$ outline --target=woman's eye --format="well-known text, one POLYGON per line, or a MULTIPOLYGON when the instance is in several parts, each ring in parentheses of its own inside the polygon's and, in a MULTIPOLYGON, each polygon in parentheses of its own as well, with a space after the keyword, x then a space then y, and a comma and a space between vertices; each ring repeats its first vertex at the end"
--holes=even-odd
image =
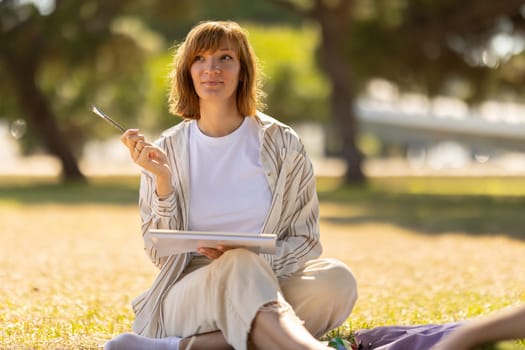
POLYGON ((230 55, 223 55, 221 58, 224 60, 231 60, 234 58, 230 55))
POLYGON ((202 61, 204 58, 201 56, 197 55, 196 57, 195 55, 194 62, 202 61))

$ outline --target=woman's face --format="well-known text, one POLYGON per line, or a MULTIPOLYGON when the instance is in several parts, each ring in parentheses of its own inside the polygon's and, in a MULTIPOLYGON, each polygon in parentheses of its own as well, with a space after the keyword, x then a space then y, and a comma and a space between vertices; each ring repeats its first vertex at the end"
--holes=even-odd
POLYGON ((190 71, 193 83, 197 94, 202 101, 211 101, 222 102, 230 100, 236 104, 236 93, 239 81, 240 63, 237 51, 224 39, 216 51, 208 51, 200 53, 196 56, 191 66, 190 71))

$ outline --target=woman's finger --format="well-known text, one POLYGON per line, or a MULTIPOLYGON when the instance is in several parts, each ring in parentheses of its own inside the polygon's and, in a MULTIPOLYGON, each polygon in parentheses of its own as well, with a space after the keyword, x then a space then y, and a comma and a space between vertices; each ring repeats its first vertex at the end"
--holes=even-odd
POLYGON ((169 166, 167 157, 164 151, 157 146, 146 141, 138 141, 134 147, 129 149, 130 155, 133 161, 138 165, 144 169, 156 175, 163 175, 172 174, 169 166))
POLYGON ((144 141, 143 139, 138 139, 134 146, 135 149, 139 152, 141 152, 143 150, 144 146, 145 146, 144 141))
POLYGON ((144 135, 139 133, 140 132, 136 129, 125 133, 122 137, 122 141, 130 150, 136 148, 140 151, 141 150, 140 145, 141 144, 145 144, 145 137, 144 135))
POLYGON ((210 259, 215 259, 219 258, 222 254, 222 251, 212 248, 202 247, 196 251, 204 255, 210 259))
POLYGON ((139 130, 137 129, 128 129, 121 135, 120 139, 122 143, 128 147, 129 147, 129 141, 130 137, 139 133, 139 130))

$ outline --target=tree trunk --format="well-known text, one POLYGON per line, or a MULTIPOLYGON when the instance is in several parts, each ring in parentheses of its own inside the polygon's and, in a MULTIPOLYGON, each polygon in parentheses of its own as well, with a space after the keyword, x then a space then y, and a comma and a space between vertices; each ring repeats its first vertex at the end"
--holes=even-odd
POLYGON ((352 0, 341 0, 337 7, 329 7, 321 0, 317 0, 313 15, 320 24, 322 36, 320 52, 321 52, 322 66, 329 78, 332 90, 331 97, 331 104, 332 116, 342 142, 342 154, 347 166, 345 177, 345 183, 359 183, 364 182, 365 176, 362 170, 362 165, 364 157, 357 145, 358 127, 353 110, 354 94, 352 86, 352 77, 350 64, 345 58, 345 41, 349 33, 352 18, 351 11, 352 0))
POLYGON ((19 101, 19 105, 28 117, 29 123, 42 139, 49 152, 59 158, 62 166, 62 179, 65 181, 86 181, 85 177, 80 170, 76 159, 72 152, 71 148, 60 131, 52 111, 46 99, 36 84, 36 68, 34 63, 31 59, 27 60, 20 59, 20 57, 11 56, 6 58, 13 80, 15 92, 19 101))
POLYGON ((328 76, 332 88, 331 97, 331 113, 334 124, 338 131, 341 142, 341 154, 347 166, 345 176, 345 183, 362 183, 366 179, 362 170, 363 156, 362 152, 358 149, 356 140, 358 135, 357 122, 353 110, 353 100, 352 77, 350 64, 345 58, 345 42, 349 34, 353 16, 352 10, 355 0, 337 0, 333 1, 321 0, 315 0, 309 9, 302 8, 290 0, 268 0, 318 22, 321 28, 321 44, 320 51, 322 68, 328 76))

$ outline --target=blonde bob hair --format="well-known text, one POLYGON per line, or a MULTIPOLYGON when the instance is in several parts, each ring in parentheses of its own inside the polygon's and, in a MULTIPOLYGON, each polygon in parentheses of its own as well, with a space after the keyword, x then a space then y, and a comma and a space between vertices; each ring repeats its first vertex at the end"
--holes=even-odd
POLYGON ((184 118, 195 119, 200 119, 199 97, 194 87, 190 71, 192 65, 196 57, 204 52, 217 50, 222 40, 226 40, 237 52, 240 62, 239 83, 237 89, 237 107, 242 116, 254 116, 257 109, 262 109, 262 100, 263 94, 260 88, 260 83, 256 57, 248 40, 248 33, 235 22, 229 21, 206 21, 195 26, 187 35, 185 39, 178 47, 175 53, 171 70, 169 76, 170 88, 168 101, 170 113, 184 118))

